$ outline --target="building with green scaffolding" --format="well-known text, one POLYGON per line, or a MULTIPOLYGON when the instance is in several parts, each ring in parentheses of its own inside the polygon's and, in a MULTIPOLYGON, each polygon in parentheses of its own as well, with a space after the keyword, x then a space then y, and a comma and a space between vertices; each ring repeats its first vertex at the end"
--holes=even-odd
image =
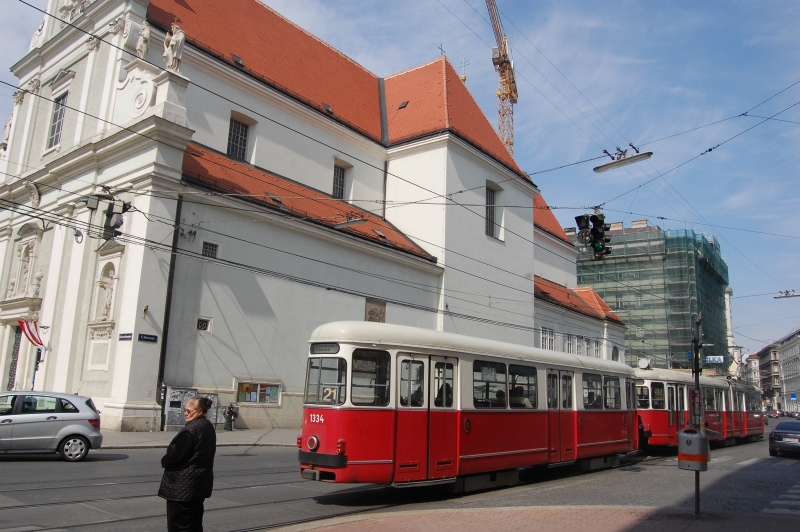
POLYGON ((566 229, 567 234, 579 250, 577 271, 579 285, 592 286, 626 323, 625 350, 627 363, 634 367, 641 358, 650 359, 652 367, 677 368, 691 368, 692 331, 698 312, 702 313, 704 357, 723 357, 721 363, 704 363, 707 373, 726 374, 732 360, 727 344, 725 290, 728 285, 728 268, 721 256, 719 243, 691 230, 666 230, 648 225, 647 220, 636 220, 629 229, 621 223, 613 223, 606 235, 611 237, 612 252, 601 260, 593 260, 593 251, 578 243, 575 229, 566 229))

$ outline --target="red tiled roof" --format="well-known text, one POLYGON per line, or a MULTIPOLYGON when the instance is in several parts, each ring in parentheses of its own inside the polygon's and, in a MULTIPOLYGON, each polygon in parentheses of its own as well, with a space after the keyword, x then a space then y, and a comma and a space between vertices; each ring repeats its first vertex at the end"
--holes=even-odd
POLYGON ((189 43, 218 57, 235 68, 231 53, 241 57, 246 71, 294 97, 323 112, 322 103, 329 104, 335 118, 377 142, 381 142, 381 129, 378 80, 376 76, 341 53, 281 16, 257 0, 151 0, 146 17, 160 28, 169 29, 176 18, 189 43))
POLYGON ((572 245, 572 243, 555 217, 541 194, 537 194, 534 198, 533 203, 534 208, 533 213, 534 225, 546 232, 572 245))
POLYGON ((593 288, 588 286, 586 287, 578 287, 571 289, 577 294, 593 308, 597 312, 601 314, 608 319, 621 323, 622 323, 622 319, 617 316, 613 311, 593 288))
POLYGON ((585 287, 570 289, 535 275, 534 282, 534 292, 535 298, 546 301, 570 310, 598 319, 607 319, 621 323, 621 319, 615 315, 593 289, 585 287))
POLYGON ((390 222, 345 202, 299 184, 239 162, 195 144, 189 144, 183 158, 183 174, 188 180, 214 189, 236 194, 247 195, 244 199, 330 227, 348 220, 364 218, 366 222, 337 230, 389 247, 410 253, 431 261, 437 260, 395 228, 390 222))
POLYGON ((442 57, 427 64, 387 77, 385 81, 387 116, 390 142, 394 144, 448 129, 516 173, 528 179, 527 175, 520 169, 501 141, 498 135, 446 57, 442 57), (405 109, 399 109, 400 103, 408 101, 405 109))

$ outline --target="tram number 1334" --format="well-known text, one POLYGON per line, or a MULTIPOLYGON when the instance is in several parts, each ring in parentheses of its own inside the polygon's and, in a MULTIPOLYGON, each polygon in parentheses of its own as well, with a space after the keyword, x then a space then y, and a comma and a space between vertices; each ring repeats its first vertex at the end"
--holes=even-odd
POLYGON ((312 414, 314 413, 310 414, 310 423, 324 423, 324 419, 323 415, 319 414, 312 414))

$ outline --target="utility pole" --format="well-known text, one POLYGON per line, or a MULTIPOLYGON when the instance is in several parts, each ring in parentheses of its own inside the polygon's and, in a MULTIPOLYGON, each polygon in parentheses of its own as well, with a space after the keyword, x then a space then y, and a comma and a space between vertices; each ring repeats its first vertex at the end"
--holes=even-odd
MULTIPOLYGON (((700 379, 701 366, 700 361, 702 345, 702 314, 698 312, 698 317, 694 326, 694 336, 692 340, 693 354, 692 369, 694 377, 695 383, 692 417, 692 424, 695 429, 701 432, 704 428, 704 422, 702 418, 701 400, 700 379)), ((695 515, 700 515, 700 470, 695 470, 695 515)))

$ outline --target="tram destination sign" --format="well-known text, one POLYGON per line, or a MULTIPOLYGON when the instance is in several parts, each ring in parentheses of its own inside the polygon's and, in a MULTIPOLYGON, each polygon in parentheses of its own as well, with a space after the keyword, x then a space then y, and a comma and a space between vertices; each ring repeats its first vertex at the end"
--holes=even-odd
POLYGON ((706 363, 724 363, 724 356, 706 356, 705 359, 706 363))

